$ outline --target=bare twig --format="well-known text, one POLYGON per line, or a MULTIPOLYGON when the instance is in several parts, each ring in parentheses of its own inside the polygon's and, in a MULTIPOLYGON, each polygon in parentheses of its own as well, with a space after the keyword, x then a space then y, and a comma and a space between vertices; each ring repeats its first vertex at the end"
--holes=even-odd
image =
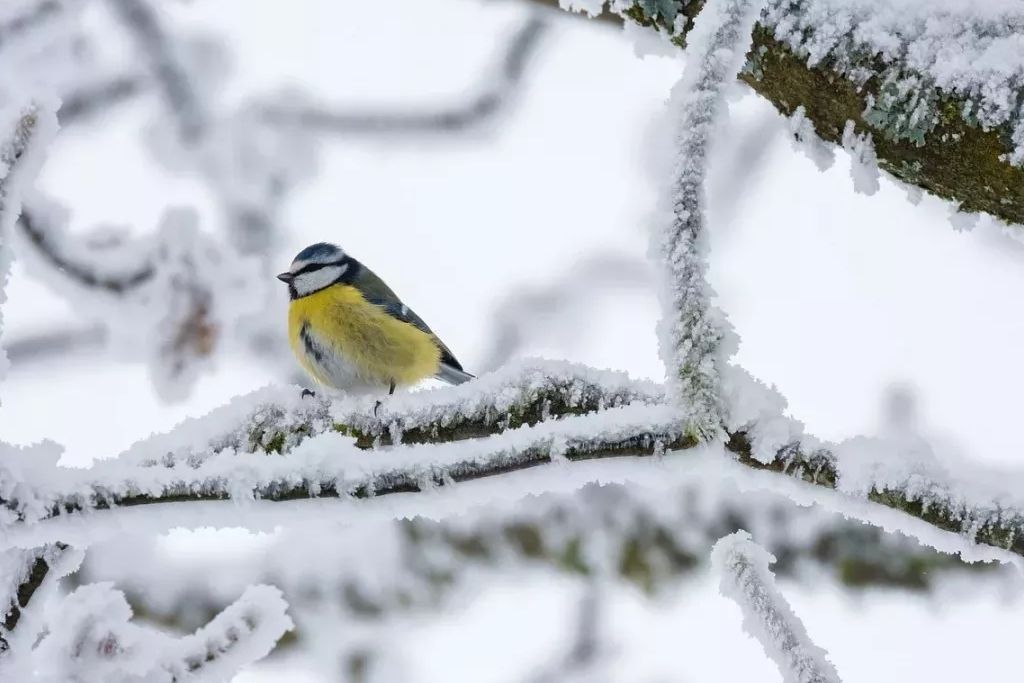
POLYGON ((209 115, 178 55, 172 38, 165 30, 154 8, 145 0, 107 0, 109 4, 136 42, 140 52, 148 61, 148 66, 159 88, 166 106, 177 122, 179 138, 185 146, 198 143, 209 125, 209 115))
POLYGON ((13 364, 18 365, 61 356, 66 357, 82 351, 102 349, 106 343, 107 337, 103 327, 94 325, 87 327, 67 327, 57 328, 33 334, 28 334, 14 337, 5 343, 6 352, 13 364))
POLYGON ((410 108, 406 113, 390 110, 340 111, 320 107, 289 104, 267 104, 262 111, 267 121, 274 123, 337 134, 354 135, 390 135, 458 132, 478 126, 496 116, 511 100, 517 89, 521 87, 526 67, 536 50, 548 26, 545 19, 532 14, 505 44, 496 69, 488 69, 482 78, 478 93, 467 102, 439 108, 427 105, 410 108))
POLYGON ((18 226, 21 232, 36 253, 43 261, 79 286, 89 289, 100 290, 112 295, 123 296, 152 280, 155 271, 151 263, 147 262, 140 263, 135 270, 125 273, 105 273, 94 263, 88 263, 73 255, 64 242, 68 239, 61 226, 49 224, 46 211, 34 210, 32 206, 26 206, 19 219, 18 226))
POLYGON ((82 121, 104 110, 134 97, 145 89, 144 80, 138 75, 123 75, 98 82, 85 84, 74 90, 63 94, 61 107, 58 113, 60 124, 65 127, 82 121))

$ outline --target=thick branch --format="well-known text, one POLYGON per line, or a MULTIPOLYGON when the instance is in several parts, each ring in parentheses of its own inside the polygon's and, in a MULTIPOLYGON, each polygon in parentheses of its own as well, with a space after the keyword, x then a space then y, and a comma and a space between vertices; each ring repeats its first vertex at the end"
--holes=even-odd
MULTIPOLYGON (((862 3, 852 9, 823 0, 773 0, 753 33, 754 42, 740 78, 788 117, 802 107, 818 136, 831 143, 841 144, 847 120, 854 122, 856 132, 872 135, 879 166, 899 179, 959 205, 963 211, 985 212, 1011 223, 1024 224, 1024 126, 1019 103, 1024 97, 1024 66, 1014 45, 1019 39, 1024 15, 1014 14, 1000 18, 967 14, 984 9, 984 5, 969 5, 962 15, 922 5, 927 16, 877 17, 878 12, 900 9, 862 3), (963 73, 947 64, 944 49, 968 65, 983 58, 982 50, 998 50, 1000 42, 1007 47, 998 70, 963 73), (869 40, 878 35, 889 43, 871 44, 869 40), (949 36, 934 32, 949 30, 949 36), (868 30, 857 30, 870 22, 868 30)), ((683 47, 696 15, 705 7, 702 0, 624 3, 626 20, 670 33, 674 42, 683 47), (672 8, 671 17, 647 7, 672 8)))

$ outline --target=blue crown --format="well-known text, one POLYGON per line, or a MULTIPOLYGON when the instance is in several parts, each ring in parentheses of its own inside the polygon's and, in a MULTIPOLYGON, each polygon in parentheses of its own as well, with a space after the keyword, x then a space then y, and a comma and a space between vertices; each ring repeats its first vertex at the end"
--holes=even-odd
POLYGON ((296 261, 317 262, 332 261, 344 254, 343 250, 333 244, 324 242, 320 242, 307 247, 298 253, 294 260, 296 261))

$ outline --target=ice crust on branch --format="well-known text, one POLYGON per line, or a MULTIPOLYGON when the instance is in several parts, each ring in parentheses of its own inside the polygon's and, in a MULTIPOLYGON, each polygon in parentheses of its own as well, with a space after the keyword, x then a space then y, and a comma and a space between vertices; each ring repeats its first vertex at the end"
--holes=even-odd
POLYGON ((711 305, 712 291, 706 277, 708 244, 704 186, 709 147, 724 100, 723 91, 734 82, 751 42, 751 32, 762 4, 753 0, 712 0, 706 4, 688 38, 688 61, 683 77, 673 89, 670 108, 677 113, 675 158, 671 193, 672 217, 655 236, 656 247, 666 268, 662 295, 665 316, 661 325, 660 346, 668 380, 669 395, 684 412, 685 430, 702 440, 718 438, 727 419, 721 393, 720 371, 735 350, 736 339, 722 312, 711 305))
POLYGON ((750 534, 742 530, 724 537, 717 542, 711 553, 712 564, 720 579, 720 589, 723 594, 736 602, 742 610, 744 630, 760 642, 766 653, 776 664, 785 683, 840 683, 840 679, 825 651, 813 643, 800 620, 776 587, 775 578, 769 567, 776 559, 763 548, 752 541, 750 534))

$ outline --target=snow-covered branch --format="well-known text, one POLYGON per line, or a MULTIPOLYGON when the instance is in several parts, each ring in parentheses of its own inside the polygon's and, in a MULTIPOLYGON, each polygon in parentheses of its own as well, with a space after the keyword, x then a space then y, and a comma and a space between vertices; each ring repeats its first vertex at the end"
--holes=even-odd
MULTIPOLYGON (((447 593, 469 573, 541 565, 574 576, 602 576, 631 583, 657 598, 706 565, 710 547, 721 536, 743 528, 752 531, 779 559, 778 574, 809 581, 823 575, 848 588, 881 586, 910 590, 932 590, 942 579, 973 570, 1009 584, 1016 576, 1012 570, 991 564, 967 564, 919 544, 899 534, 889 534, 815 506, 801 508, 784 496, 763 491, 741 492, 727 479, 696 477, 660 492, 633 486, 591 484, 571 493, 547 493, 522 500, 494 502, 469 514, 442 520, 425 519, 379 520, 334 530, 330 546, 315 542, 319 532, 297 527, 277 532, 272 540, 228 557, 181 557, 179 547, 153 538, 117 537, 96 545, 72 580, 86 583, 112 581, 124 590, 135 610, 151 619, 188 631, 217 612, 249 584, 264 583, 280 587, 299 622, 306 612, 327 608, 354 619, 390 619, 408 609, 444 607, 447 593)), ((300 622, 298 638, 305 639, 300 622)))
POLYGON ((91 584, 77 589, 53 606, 48 617, 46 634, 31 651, 14 664, 20 680, 50 683, 71 680, 87 683, 130 683, 141 680, 162 683, 181 681, 213 683, 228 680, 244 667, 266 656, 282 635, 292 629, 292 623, 286 612, 287 606, 277 589, 269 586, 251 586, 234 602, 193 634, 177 639, 163 632, 131 623, 132 611, 122 593, 108 584, 91 584))
POLYGON ((719 540, 712 552, 712 563, 720 577, 720 588, 723 594, 735 601, 742 609, 744 629, 759 641, 767 654, 777 665, 785 683, 839 683, 840 679, 826 652, 811 641, 804 626, 777 588, 769 566, 775 559, 764 549, 752 541, 749 532, 739 531, 719 540))
POLYGON ((10 638, 21 621, 24 612, 57 563, 68 549, 66 545, 58 543, 29 549, 10 549, 0 553, 0 612, 4 617, 0 625, 0 656, 6 654, 11 648, 10 638))
MULTIPOLYGON (((810 131, 832 145, 840 146, 847 123, 853 121, 857 134, 871 133, 879 166, 902 181, 949 200, 969 212, 985 212, 1012 224, 1024 224, 1024 115, 1019 105, 1024 79, 1024 55, 1020 41, 1023 15, 1019 7, 1005 3, 910 3, 881 0, 770 0, 753 33, 753 44, 740 78, 788 117, 802 107, 810 131)), ((613 0, 607 5, 626 21, 664 33, 682 49, 706 4, 684 0, 613 0)), ((562 6, 592 12, 606 3, 577 0, 563 0, 562 6)))
MULTIPOLYGON (((226 499, 276 501, 337 497, 351 499, 426 491, 542 465, 661 454, 680 459, 695 442, 682 435, 677 411, 665 404, 659 385, 628 380, 624 375, 554 362, 509 368, 461 386, 394 396, 375 413, 373 400, 301 398, 297 389, 264 390, 237 400, 206 417, 188 421, 170 433, 142 441, 117 459, 98 462, 87 470, 57 467, 57 454, 6 452, 0 455, 0 489, 7 543, 61 539, 61 529, 44 521, 91 511, 166 503, 184 503, 226 499)), ((980 544, 1024 556, 1024 505, 1006 479, 987 483, 981 471, 958 480, 942 467, 912 460, 878 442, 874 461, 843 444, 834 451, 808 437, 773 451, 774 457, 753 456, 748 432, 735 432, 725 446, 740 464, 839 491, 841 499, 885 505, 980 544)), ((877 518, 863 507, 845 513, 877 525, 877 518)), ((530 486, 522 492, 544 491, 530 486)))

